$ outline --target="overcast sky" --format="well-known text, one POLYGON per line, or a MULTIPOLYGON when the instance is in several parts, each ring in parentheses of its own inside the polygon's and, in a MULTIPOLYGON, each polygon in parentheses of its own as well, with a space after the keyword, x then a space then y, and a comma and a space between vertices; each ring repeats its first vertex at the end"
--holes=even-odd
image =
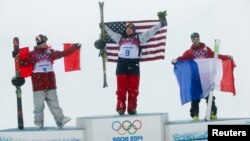
MULTIPOLYGON (((250 37, 250 0, 244 0, 167 0, 106 0, 104 6, 104 19, 106 22, 113 21, 157 19, 157 12, 167 10, 168 27, 165 60, 141 63, 141 71, 140 94, 138 98, 138 113, 156 113, 160 112, 169 113, 169 120, 183 120, 190 119, 189 113, 190 103, 181 106, 178 83, 173 72, 173 67, 171 63, 171 59, 178 57, 191 45, 190 35, 193 31, 200 33, 201 41, 213 49, 214 38, 221 38, 221 46, 220 53, 232 55, 237 65, 235 72, 235 82, 237 94, 233 96, 229 93, 215 92, 219 118, 250 117, 249 103, 250 99, 249 91, 250 87, 249 45, 248 44, 250 37)), ((1 63, 0 76, 0 129, 13 128, 17 127, 16 99, 15 88, 11 83, 11 79, 14 75, 14 63, 11 53, 13 48, 12 41, 14 36, 19 36, 21 47, 29 46, 31 50, 35 44, 35 36, 39 34, 45 34, 48 38, 48 43, 54 45, 53 48, 62 50, 62 43, 69 42, 79 42, 82 44, 81 55, 81 70, 73 72, 64 72, 62 64, 63 59, 56 61, 54 67, 56 75, 57 81, 59 101, 65 115, 71 117, 72 121, 68 125, 75 126, 75 118, 86 116, 115 115, 116 97, 115 92, 116 90, 115 63, 107 63, 107 72, 108 88, 102 88, 103 80, 101 58, 98 57, 98 50, 93 46, 94 41, 98 39, 100 31, 99 27, 100 17, 99 5, 97 0, 0 0, 0 59, 1 63)), ((22 96, 24 120, 25 127, 33 126, 33 104, 31 80, 28 77, 24 86, 22 86, 22 96)), ((56 126, 54 120, 46 105, 45 112, 45 126, 56 126)), ((200 104, 200 118, 205 117, 206 105, 204 99, 200 104)))

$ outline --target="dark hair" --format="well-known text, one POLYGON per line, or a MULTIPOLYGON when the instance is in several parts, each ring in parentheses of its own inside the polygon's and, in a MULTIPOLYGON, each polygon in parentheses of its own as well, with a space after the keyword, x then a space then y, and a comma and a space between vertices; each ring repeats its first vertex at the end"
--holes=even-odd
POLYGON ((191 34, 191 39, 194 39, 196 37, 200 37, 198 33, 196 32, 195 32, 191 34))

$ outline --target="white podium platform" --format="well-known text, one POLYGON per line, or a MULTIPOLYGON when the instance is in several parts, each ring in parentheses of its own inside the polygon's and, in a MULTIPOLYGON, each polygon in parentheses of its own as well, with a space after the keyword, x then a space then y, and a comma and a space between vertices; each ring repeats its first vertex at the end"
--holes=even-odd
POLYGON ((55 127, 46 127, 42 129, 38 129, 34 127, 28 127, 21 130, 20 130, 16 128, 14 129, 0 130, 0 141, 87 141, 85 135, 85 130, 83 129, 72 127, 65 127, 61 129, 59 129, 55 127))
POLYGON ((250 123, 250 118, 223 118, 225 119, 221 119, 210 121, 206 121, 202 120, 198 122, 196 122, 192 120, 174 121, 170 122, 165 125, 165 129, 166 141, 181 141, 200 140, 207 140, 208 136, 208 125, 225 125, 229 124, 234 125, 249 125, 250 123))
POLYGON ((151 113, 149 114, 139 114, 131 116, 130 115, 118 116, 120 115, 110 116, 98 116, 84 117, 80 117, 76 119, 76 126, 79 128, 85 128, 86 130, 86 137, 87 141, 165 141, 164 130, 164 126, 168 121, 168 114, 166 113, 151 113))
POLYGON ((27 127, 23 130, 13 129, 0 130, 0 141, 188 141, 192 140, 207 141, 208 135, 208 125, 250 125, 250 118, 221 118, 217 120, 211 121, 206 121, 202 120, 198 122, 191 120, 187 120, 169 121, 167 113, 149 113, 147 114, 127 115, 121 116, 117 115, 97 116, 80 117, 76 118, 76 127, 65 127, 61 129, 54 127, 46 127, 42 129, 38 129, 34 127, 27 127))

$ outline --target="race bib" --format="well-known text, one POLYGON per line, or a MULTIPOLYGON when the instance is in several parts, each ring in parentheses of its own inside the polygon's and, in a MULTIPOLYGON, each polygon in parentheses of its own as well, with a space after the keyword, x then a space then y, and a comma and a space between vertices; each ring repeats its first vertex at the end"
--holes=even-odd
POLYGON ((130 59, 135 58, 139 58, 139 49, 137 45, 133 44, 124 44, 120 46, 120 49, 118 53, 118 56, 122 58, 132 58, 130 59))
POLYGON ((33 71, 34 73, 39 72, 52 72, 53 71, 53 67, 51 61, 44 60, 44 61, 37 62, 35 66, 33 71))

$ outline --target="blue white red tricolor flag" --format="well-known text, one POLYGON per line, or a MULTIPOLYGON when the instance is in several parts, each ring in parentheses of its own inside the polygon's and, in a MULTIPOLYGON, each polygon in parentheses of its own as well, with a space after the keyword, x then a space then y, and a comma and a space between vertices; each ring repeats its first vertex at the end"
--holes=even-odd
MULTIPOLYGON (((151 38, 145 43, 141 44, 142 50, 141 61, 151 61, 160 59, 164 59, 165 55, 166 36, 167 30, 167 26, 164 26, 151 38)), ((148 30, 149 29, 155 25, 159 23, 159 20, 143 20, 139 21, 128 21, 108 22, 104 23, 111 28, 114 31, 121 34, 123 33, 125 29, 126 23, 133 23, 136 27, 136 33, 141 33, 148 30)), ((106 46, 107 56, 107 61, 112 62, 117 62, 118 56, 118 44, 113 41, 106 33, 105 35, 106 46)))
POLYGON ((176 62, 175 66, 174 67, 174 72, 176 76, 180 89, 180 93, 181 101, 182 105, 189 102, 193 100, 196 100, 204 98, 208 96, 211 89, 212 88, 224 92, 228 92, 233 94, 234 95, 236 94, 234 82, 234 77, 233 73, 235 65, 232 59, 220 59, 208 58, 206 59, 183 60, 181 60, 176 62), (215 64, 214 61, 218 61, 215 64))

